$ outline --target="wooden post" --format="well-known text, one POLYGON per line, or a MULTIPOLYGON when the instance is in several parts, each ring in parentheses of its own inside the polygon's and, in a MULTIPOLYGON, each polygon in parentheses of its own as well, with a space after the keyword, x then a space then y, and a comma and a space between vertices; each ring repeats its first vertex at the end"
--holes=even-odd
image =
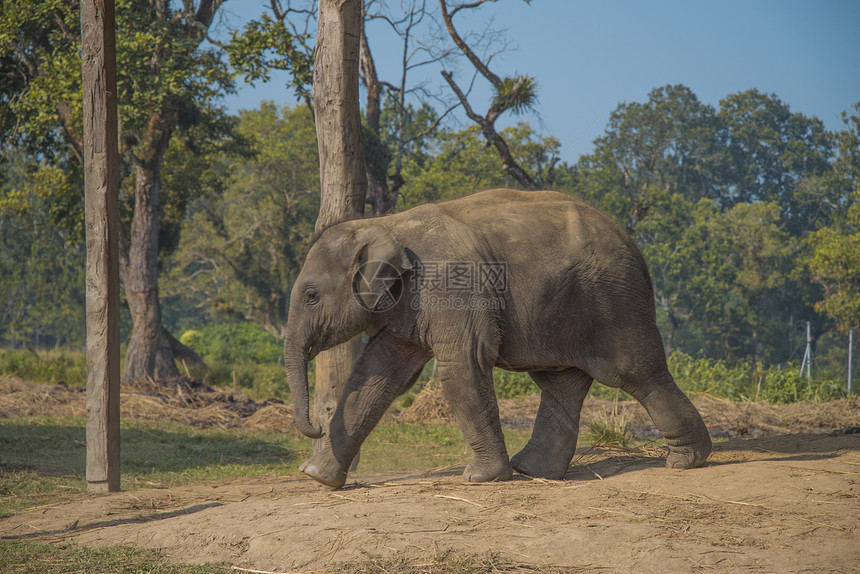
MULTIPOLYGON (((316 127, 320 160, 321 204, 315 230, 320 231, 334 224, 363 216, 367 184, 361 133, 361 122, 359 106, 359 41, 361 33, 362 0, 320 0, 318 14, 318 29, 313 84, 316 127)), ((319 354, 316 359, 316 382, 312 418, 327 432, 343 387, 361 351, 360 336, 351 341, 319 354)), ((322 448, 324 439, 315 439, 314 452, 322 448)))
POLYGON ((86 437, 87 447, 86 475, 89 492, 114 492, 120 490, 120 441, 119 430, 120 408, 119 394, 120 368, 119 338, 120 320, 118 239, 119 214, 118 209, 118 135, 116 69, 115 0, 83 0, 81 4, 82 44, 82 75, 84 122, 84 169, 87 260, 86 275, 87 363, 86 437))

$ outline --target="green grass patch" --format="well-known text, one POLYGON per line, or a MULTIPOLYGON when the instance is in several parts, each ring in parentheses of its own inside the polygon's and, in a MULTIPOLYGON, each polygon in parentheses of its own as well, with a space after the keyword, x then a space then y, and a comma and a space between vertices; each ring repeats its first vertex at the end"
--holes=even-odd
MULTIPOLYGON (((124 490, 209 483, 263 475, 287 476, 298 474, 298 465, 310 455, 311 441, 291 435, 225 430, 197 429, 174 422, 124 422, 121 429, 121 485, 124 490)), ((85 423, 83 418, 22 417, 0 421, 0 516, 80 497, 85 493, 85 423)), ((464 463, 472 456, 460 430, 454 426, 402 424, 376 427, 363 445, 360 472, 394 472, 425 471, 464 463)), ((529 438, 529 431, 504 429, 509 452, 518 452, 529 438)))
MULTIPOLYGON (((374 429, 362 447, 359 470, 370 472, 395 472, 424 471, 447 467, 467 462, 472 454, 459 428, 455 426, 412 424, 400 424, 396 425, 381 425, 374 429)), ((526 443, 530 435, 530 431, 515 429, 504 429, 506 444, 510 454, 519 451, 526 443)))
POLYGON ((197 565, 170 564, 164 555, 154 551, 138 549, 126 546, 115 546, 93 549, 75 545, 56 546, 26 541, 2 541, 0 545, 0 571, 12 574, 66 574, 74 572, 124 574, 226 574, 236 571, 225 566, 215 564, 197 565))
POLYGON ((624 413, 612 412, 613 413, 601 412, 589 425, 587 428, 581 430, 580 438, 578 446, 595 445, 622 447, 627 446, 631 438, 628 432, 627 427, 629 421, 627 417, 624 413))
MULTIPOLYGON (((144 422, 124 422, 121 429, 121 452, 122 486, 124 490, 151 487, 167 487, 269 474, 288 475, 297 473, 298 464, 310 453, 310 440, 291 435, 198 429, 175 423, 144 422)), ((0 516, 73 498, 85 492, 85 423, 83 418, 24 417, 0 420, 0 516)))

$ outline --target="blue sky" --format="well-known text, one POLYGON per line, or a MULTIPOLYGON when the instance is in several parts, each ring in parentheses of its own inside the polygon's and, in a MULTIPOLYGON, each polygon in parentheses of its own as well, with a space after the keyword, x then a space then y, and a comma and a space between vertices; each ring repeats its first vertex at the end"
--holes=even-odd
MULTIPOLYGON (((828 129, 841 129, 840 113, 860 101, 860 0, 636 0, 533 0, 530 5, 520 0, 504 0, 483 6, 474 18, 456 21, 462 32, 482 30, 492 17, 494 29, 503 30, 510 48, 493 60, 493 70, 500 76, 517 72, 535 76, 539 85, 537 112, 512 119, 529 121, 541 134, 555 136, 562 144, 562 159, 571 163, 592 150, 592 141, 603 133, 611 111, 621 102, 645 101, 651 89, 668 84, 686 84, 703 102, 716 106, 726 95, 753 88, 776 95, 795 112, 820 118, 828 129)), ((256 107, 262 99, 293 105, 296 99, 284 89, 283 78, 275 78, 272 83, 243 88, 224 102, 231 111, 256 107)), ((367 30, 382 78, 396 78, 398 73, 399 46, 381 25, 367 30)), ((235 26, 262 13, 259 2, 228 2, 229 24, 235 26)), ((420 69, 429 85, 443 86, 438 66, 420 69)), ((490 92, 478 89, 474 98, 476 109, 486 110, 490 92)), ((454 69, 464 84, 472 71, 463 63, 454 69)), ((398 0, 388 2, 391 9, 399 6, 398 0)), ((460 114, 460 126, 468 125, 460 114)))

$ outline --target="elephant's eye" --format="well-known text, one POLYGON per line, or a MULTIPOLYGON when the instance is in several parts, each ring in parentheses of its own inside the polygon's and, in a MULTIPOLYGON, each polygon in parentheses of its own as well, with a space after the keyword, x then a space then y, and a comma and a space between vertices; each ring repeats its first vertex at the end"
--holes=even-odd
POLYGON ((312 306, 317 304, 320 299, 320 295, 317 289, 313 288, 308 288, 304 294, 304 301, 305 305, 312 306))

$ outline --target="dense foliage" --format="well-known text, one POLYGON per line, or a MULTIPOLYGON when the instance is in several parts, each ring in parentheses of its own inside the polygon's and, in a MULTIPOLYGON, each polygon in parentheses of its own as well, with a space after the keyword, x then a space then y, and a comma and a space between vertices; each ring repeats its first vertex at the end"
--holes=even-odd
MULTIPOLYGON (((749 360, 731 361, 691 356, 677 351, 669 356, 669 366, 679 387, 690 395, 703 394, 735 400, 760 400, 775 403, 790 403, 802 400, 831 400, 844 397, 846 392, 843 384, 824 375, 815 377, 811 381, 801 374, 797 365, 764 367, 761 363, 756 364, 749 360)), ((494 373, 494 380, 497 396, 505 398, 535 394, 540 391, 526 373, 513 373, 497 369, 494 373)), ((597 381, 591 388, 591 395, 607 399, 624 399, 629 398, 619 391, 602 385, 597 381)))
MULTIPOLYGON (((845 112, 843 129, 830 133, 819 119, 794 112, 775 95, 752 90, 731 94, 711 107, 682 84, 654 88, 645 101, 619 103, 592 152, 572 164, 558 163, 560 142, 522 122, 498 131, 514 164, 532 179, 593 203, 629 231, 646 256, 652 275, 658 317, 667 352, 706 360, 714 377, 722 364, 762 373, 802 359, 807 321, 816 347, 824 339, 834 348, 818 349, 820 357, 844 346, 844 333, 860 325, 860 104, 845 112)), ((151 145, 160 144, 157 285, 165 327, 217 365, 236 361, 219 356, 210 340, 181 333, 219 333, 239 341, 250 323, 277 340, 285 323, 290 289, 306 252, 319 204, 319 172, 315 129, 309 101, 311 36, 284 11, 266 15, 231 34, 224 45, 206 42, 188 6, 123 0, 117 11, 124 234, 128 232, 141 197, 141 169, 151 145), (286 70, 303 104, 296 108, 268 103, 229 117, 219 106, 219 96, 232 90, 236 76, 251 82, 267 81, 273 69, 286 70), (164 125, 153 133, 153 117, 164 125)), ((0 224, 0 345, 13 348, 82 347, 83 341, 84 262, 80 156, 79 4, 42 0, 25 12, 0 2, 0 224)), ((446 111, 382 80, 382 93, 365 134, 369 173, 397 175, 394 198, 398 211, 427 202, 451 199, 491 187, 523 185, 503 164, 479 123, 463 129, 446 127, 446 111)), ((249 363, 276 362, 275 350, 260 342, 233 346, 247 351, 249 363)), ((528 93, 528 107, 540 108, 534 83, 514 89, 505 78, 493 106, 505 95, 528 93)), ((770 386, 736 384, 735 393, 762 395, 770 386)), ((217 380, 242 378, 229 368, 217 380)), ((500 388, 521 383, 501 375, 500 388)), ((222 2, 198 3, 217 11, 222 2)), ((508 102, 514 110, 526 103, 508 102)))
MULTIPOLYGON (((655 303, 667 350, 750 365, 753 370, 800 360, 805 346, 804 325, 810 320, 815 340, 838 327, 846 330, 857 324, 857 234, 860 229, 858 193, 857 115, 847 115, 844 132, 827 133, 817 119, 794 114, 774 96, 751 92, 729 96, 717 111, 702 103, 684 86, 669 86, 653 91, 647 103, 620 104, 593 153, 573 164, 557 166, 557 188, 596 204, 630 231, 648 260, 655 286, 655 303), (790 151, 768 155, 739 152, 733 129, 742 129, 744 141, 768 139, 790 151), (753 128, 733 115, 767 115, 753 123, 763 132, 756 136, 745 133, 753 128)), ((177 138, 166 155, 165 184, 201 187, 176 216, 173 255, 162 259, 167 322, 179 332, 213 322, 250 321, 277 337, 287 313, 289 290, 304 256, 318 205, 318 169, 312 116, 306 107, 292 108, 265 103, 257 110, 244 111, 235 120, 237 138, 231 149, 211 145, 204 163, 187 138, 177 138)), ((81 345, 82 250, 79 242, 66 240, 63 229, 44 224, 52 215, 37 203, 27 210, 4 209, 0 230, 6 315, 0 337, 11 346, 81 345)), ((494 186, 514 185, 474 127, 460 130, 439 129, 408 151, 404 159, 400 210, 429 201, 446 200, 494 186)), ((558 140, 537 134, 524 122, 503 131, 521 165, 538 172, 558 150, 558 140)), ((6 201, 28 181, 28 156, 7 150, 3 186, 6 201)), ((410 115, 422 126, 434 120, 427 111, 410 115)))

